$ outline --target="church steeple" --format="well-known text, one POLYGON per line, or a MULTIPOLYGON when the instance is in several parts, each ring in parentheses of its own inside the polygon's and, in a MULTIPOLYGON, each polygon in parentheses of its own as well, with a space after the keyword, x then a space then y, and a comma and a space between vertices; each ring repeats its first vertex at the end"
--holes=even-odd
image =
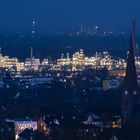
POLYGON ((133 43, 134 51, 134 55, 136 55, 136 23, 135 19, 133 19, 132 26, 132 35, 133 43))
POLYGON ((134 51, 133 40, 133 33, 132 33, 130 38, 129 51, 127 61, 126 75, 124 83, 124 90, 122 96, 122 125, 123 127, 129 125, 131 122, 131 117, 133 112, 133 108, 135 103, 135 100, 137 96, 137 87, 138 89, 137 78, 136 72, 135 59, 134 51))
POLYGON ((126 75, 125 80, 125 89, 131 92, 132 91, 136 90, 137 88, 137 81, 136 70, 135 61, 134 48, 133 43, 134 45, 133 40, 133 33, 130 39, 129 51, 127 61, 126 75))

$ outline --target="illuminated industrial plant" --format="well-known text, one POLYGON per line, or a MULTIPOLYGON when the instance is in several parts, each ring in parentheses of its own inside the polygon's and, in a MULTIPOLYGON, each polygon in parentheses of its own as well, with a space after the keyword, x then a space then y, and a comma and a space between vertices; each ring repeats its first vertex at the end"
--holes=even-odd
MULTIPOLYGON (((100 69, 105 68, 109 70, 116 69, 125 69, 126 67, 126 61, 123 59, 116 59, 112 58, 108 52, 104 52, 100 53, 96 52, 95 55, 94 55, 90 57, 85 56, 83 49, 81 49, 73 54, 71 58, 69 53, 66 54, 66 57, 64 57, 64 54, 62 54, 60 59, 58 59, 52 63, 51 61, 51 64, 47 58, 46 60, 46 58, 41 61, 39 58, 35 58, 33 55, 33 51, 31 47, 31 57, 26 59, 24 62, 21 62, 17 59, 19 58, 11 58, 8 56, 3 56, 0 50, 0 68, 2 68, 6 70, 17 71, 27 71, 31 70, 35 71, 39 71, 47 66, 49 66, 50 70, 64 70, 64 66, 67 71, 81 71, 85 69, 87 68, 85 67, 89 67, 93 69, 100 69)), ((136 60, 136 64, 139 68, 140 66, 140 58, 137 58, 136 60)))

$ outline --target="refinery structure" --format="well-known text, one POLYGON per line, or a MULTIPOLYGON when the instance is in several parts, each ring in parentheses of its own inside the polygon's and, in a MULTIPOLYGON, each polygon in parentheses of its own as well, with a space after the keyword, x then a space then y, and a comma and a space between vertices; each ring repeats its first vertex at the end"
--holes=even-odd
MULTIPOLYGON (((96 52, 93 56, 89 57, 85 56, 83 49, 81 49, 73 54, 71 58, 68 52, 66 55, 63 54, 62 53, 60 58, 53 62, 49 62, 49 60, 47 59, 43 59, 42 62, 39 58, 35 58, 33 55, 33 50, 31 47, 31 54, 30 58, 25 58, 27 59, 23 62, 19 61, 18 58, 11 58, 8 56, 3 56, 0 50, 0 68, 2 68, 9 71, 29 71, 27 70, 39 71, 46 67, 50 69, 51 70, 58 70, 77 71, 81 71, 87 68, 88 67, 95 69, 99 69, 106 68, 109 70, 116 69, 125 69, 126 67, 126 60, 122 59, 121 58, 117 59, 112 58, 108 52, 104 52, 100 53, 96 52)), ((136 62, 138 67, 139 65, 140 67, 140 59, 138 58, 136 62)))

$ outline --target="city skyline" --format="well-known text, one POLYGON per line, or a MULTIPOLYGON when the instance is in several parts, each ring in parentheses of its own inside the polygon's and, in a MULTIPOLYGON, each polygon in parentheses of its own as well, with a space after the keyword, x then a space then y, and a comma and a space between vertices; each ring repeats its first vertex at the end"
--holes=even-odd
POLYGON ((97 0, 40 0, 20 0, 5 0, 0 2, 0 94, 0 140, 25 140, 29 139, 34 140, 109 140, 136 140, 140 139, 140 50, 139 46, 140 42, 140 8, 139 10, 140 1, 124 0, 119 0, 115 1, 109 0, 105 1, 97 0))

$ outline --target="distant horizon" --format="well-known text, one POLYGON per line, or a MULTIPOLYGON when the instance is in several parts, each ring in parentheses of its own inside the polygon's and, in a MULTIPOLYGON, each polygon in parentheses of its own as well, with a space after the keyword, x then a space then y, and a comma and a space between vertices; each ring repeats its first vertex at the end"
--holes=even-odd
POLYGON ((0 2, 0 32, 30 32, 32 29, 32 21, 35 20, 37 24, 38 28, 40 32, 45 32, 51 29, 52 30, 63 32, 69 31, 73 28, 80 29, 81 24, 86 27, 90 27, 96 25, 100 27, 105 31, 128 32, 131 30, 132 19, 135 18, 137 27, 137 32, 140 33, 140 14, 139 16, 140 11, 139 4, 140 6, 140 1, 136 0, 134 1, 130 0, 124 1, 120 0, 114 1, 110 0, 106 1, 96 0, 76 0, 78 1, 72 0, 68 1, 64 0, 59 1, 57 0, 40 0, 42 1, 34 0, 26 0, 22 1, 16 0, 13 1, 9 0, 5 0, 0 2))
MULTIPOLYGON (((50 34, 54 33, 53 34, 57 33, 64 34, 75 33, 79 32, 80 34, 80 24, 79 27, 75 26, 77 27, 72 27, 65 29, 51 28, 47 28, 47 26, 45 30, 42 30, 42 28, 38 26, 36 30, 36 34, 47 34, 52 33, 50 34)), ((131 25, 128 31, 120 30, 116 29, 116 30, 114 29, 110 30, 112 29, 108 30, 110 29, 106 30, 103 27, 103 26, 94 25, 93 23, 93 26, 89 26, 83 25, 83 31, 84 29, 83 33, 96 26, 98 26, 99 27, 101 32, 104 33, 109 33, 111 32, 117 34, 121 34, 122 32, 122 36, 124 32, 124 34, 128 34, 129 35, 130 34, 132 30, 132 26, 131 25)), ((12 30, 6 31, 6 30, 4 31, 0 30, 0 34, 18 34, 16 33, 25 34, 32 34, 32 25, 29 30, 29 28, 27 28, 23 30, 22 31, 22 27, 20 30, 12 30)), ((136 35, 140 35, 140 30, 139 32, 136 25, 136 35)))
MULTIPOLYGON (((76 32, 80 32, 81 28, 81 24, 83 28, 83 31, 90 29, 92 29, 96 26, 98 26, 102 32, 110 32, 119 33, 123 32, 126 33, 130 33, 131 30, 132 32, 132 25, 133 17, 131 21, 130 19, 129 25, 128 23, 129 27, 128 29, 120 30, 119 26, 118 28, 106 28, 104 24, 100 25, 102 24, 96 24, 94 23, 89 25, 87 24, 82 24, 82 23, 78 25, 65 27, 63 28, 61 24, 60 27, 56 27, 52 25, 51 27, 51 25, 49 26, 50 25, 43 26, 38 22, 40 21, 33 20, 27 25, 29 26, 25 26, 19 27, 19 30, 12 29, 10 30, 1 30, 1 26, 0 29, 0 34, 3 33, 19 33, 17 32, 22 33, 32 33, 33 27, 33 22, 35 21, 35 29, 37 33, 42 33, 57 32, 61 33, 76 32)), ((135 19, 136 23, 136 34, 140 34, 140 32, 139 27, 136 20, 135 19)), ((15 26, 14 24, 13 26, 15 26)))

